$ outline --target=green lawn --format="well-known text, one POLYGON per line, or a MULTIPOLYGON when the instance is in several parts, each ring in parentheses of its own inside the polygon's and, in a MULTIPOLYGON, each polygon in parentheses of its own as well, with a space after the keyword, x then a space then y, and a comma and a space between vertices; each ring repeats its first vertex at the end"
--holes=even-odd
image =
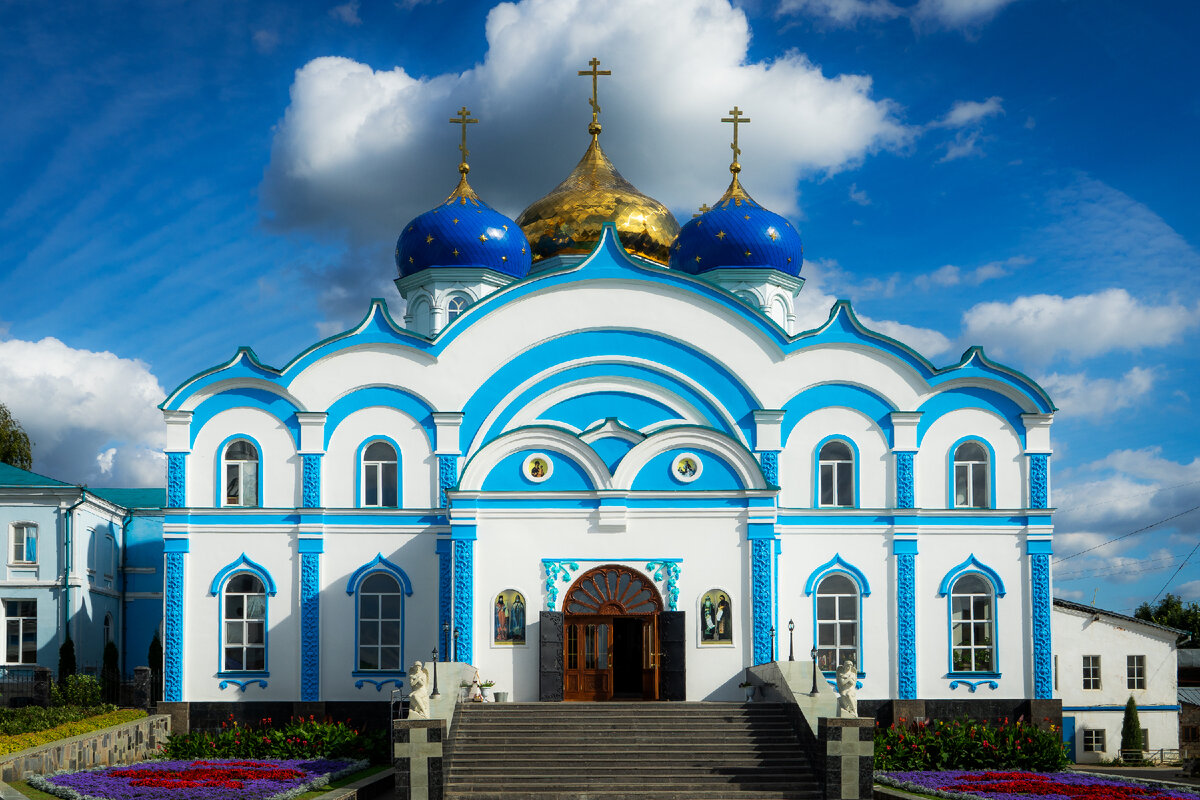
POLYGON ((46 793, 32 787, 22 780, 12 781, 9 785, 31 800, 60 800, 62 799, 46 793))

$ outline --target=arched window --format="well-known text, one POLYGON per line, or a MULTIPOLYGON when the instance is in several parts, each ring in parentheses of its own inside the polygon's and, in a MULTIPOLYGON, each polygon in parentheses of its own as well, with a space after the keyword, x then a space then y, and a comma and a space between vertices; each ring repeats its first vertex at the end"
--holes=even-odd
POLYGON ((106 614, 103 623, 103 641, 106 645, 113 640, 112 636, 113 632, 113 620, 111 614, 106 614))
POLYGON ((978 573, 966 573, 954 582, 950 595, 951 607, 951 659, 953 672, 994 672, 996 668, 993 599, 992 589, 987 580, 978 573))
POLYGON ((854 478, 854 456, 850 446, 846 442, 839 440, 831 440, 821 446, 818 457, 819 485, 819 505, 823 507, 853 507, 855 503, 854 478))
POLYGON ((398 507, 397 452, 389 443, 382 441, 374 441, 363 451, 361 483, 362 489, 362 505, 366 507, 398 507))
POLYGON ((224 505, 229 506, 259 507, 259 454, 257 448, 248 441, 240 439, 232 442, 227 446, 223 458, 223 470, 225 485, 224 505))
POLYGON ((857 586, 849 577, 840 573, 833 573, 823 578, 817 586, 816 595, 816 623, 818 663, 820 669, 829 672, 835 671, 844 661, 849 660, 855 663, 857 671, 861 671, 861 660, 859 654, 859 595, 857 586))
POLYGON ((432 314, 429 302, 424 298, 420 298, 411 304, 410 309, 410 314, 412 322, 412 327, 415 332, 425 335, 430 335, 432 331, 432 314))
POLYGON ((390 574, 380 571, 370 575, 362 582, 358 591, 358 645, 357 670, 398 672, 402 670, 403 595, 399 583, 390 574))
POLYGON ((470 302, 466 298, 460 295, 456 295, 451 298, 447 304, 447 323, 451 322, 458 318, 465 310, 470 302))
POLYGON ((230 577, 225 585, 222 598, 222 625, 223 637, 222 670, 226 672, 266 672, 266 592, 262 580, 250 573, 238 573, 230 577))
POLYGON ((958 446, 954 452, 953 464, 954 470, 954 506, 964 508, 990 508, 988 452, 983 445, 975 441, 969 441, 958 446))

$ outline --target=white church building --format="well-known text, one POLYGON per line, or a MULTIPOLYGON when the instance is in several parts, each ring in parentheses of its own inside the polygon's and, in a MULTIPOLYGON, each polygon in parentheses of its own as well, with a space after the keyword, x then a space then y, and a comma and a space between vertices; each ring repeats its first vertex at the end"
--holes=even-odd
POLYGON ((302 350, 284 367, 265 366, 249 348, 184 382, 164 401, 169 469, 165 525, 165 700, 180 703, 343 703, 384 700, 431 651, 471 665, 513 700, 740 700, 744 667, 815 650, 827 677, 847 658, 857 663, 863 708, 900 700, 1016 702, 1052 698, 1049 475, 1051 400, 1033 381, 972 348, 956 363, 937 367, 910 347, 866 328, 842 300, 818 329, 797 332, 792 304, 803 286, 800 236, 787 220, 758 205, 741 185, 736 155, 726 195, 681 228, 668 210, 624 181, 603 152, 595 113, 586 154, 566 180, 513 221, 484 204, 467 182, 464 108, 461 179, 451 196, 400 229, 396 285, 407 303, 402 321, 376 299, 358 326, 302 350))

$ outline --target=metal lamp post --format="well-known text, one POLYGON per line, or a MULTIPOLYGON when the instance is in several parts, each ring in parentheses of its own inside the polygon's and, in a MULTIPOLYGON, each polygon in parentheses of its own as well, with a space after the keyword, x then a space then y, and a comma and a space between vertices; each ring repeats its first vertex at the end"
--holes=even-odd
POLYGON ((454 628, 453 633, 453 647, 452 660, 457 661, 457 656, 458 644, 460 633, 458 628, 454 628))
POLYGON ((450 629, 450 622, 444 622, 442 626, 442 639, 443 653, 449 662, 451 656, 450 649, 450 641, 449 637, 450 629))
POLYGON ((439 651, 437 647, 432 649, 433 669, 433 688, 430 697, 435 698, 440 697, 438 678, 438 661, 439 651))
POLYGON ((793 620, 789 619, 788 623, 789 637, 789 661, 794 661, 794 631, 795 625, 793 620))
POLYGON ((770 657, 769 662, 775 662, 775 640, 776 630, 774 626, 771 626, 769 631, 770 637, 770 657))
POLYGON ((818 651, 815 645, 810 652, 811 660, 812 658, 813 674, 812 685, 810 694, 814 696, 818 694, 817 679, 818 667, 817 663, 818 651))

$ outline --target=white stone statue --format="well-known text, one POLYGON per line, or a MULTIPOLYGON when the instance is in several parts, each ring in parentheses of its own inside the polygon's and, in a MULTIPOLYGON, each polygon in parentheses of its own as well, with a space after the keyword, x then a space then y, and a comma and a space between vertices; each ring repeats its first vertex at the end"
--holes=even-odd
POLYGON ((484 698, 478 670, 476 670, 472 681, 468 689, 468 701, 479 702, 484 702, 484 698))
POLYGON ((846 659, 837 671, 837 686, 839 694, 838 703, 838 717, 858 718, 856 693, 857 671, 856 664, 852 660, 846 659))
POLYGON ((415 661, 409 669, 409 686, 410 684, 408 719, 429 719, 430 676, 428 671, 420 661, 415 661))

